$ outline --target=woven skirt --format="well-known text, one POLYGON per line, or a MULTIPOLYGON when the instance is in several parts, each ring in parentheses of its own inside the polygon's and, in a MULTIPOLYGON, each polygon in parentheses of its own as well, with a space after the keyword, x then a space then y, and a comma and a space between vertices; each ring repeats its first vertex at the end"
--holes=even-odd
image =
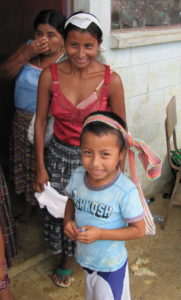
MULTIPOLYGON (((46 164, 50 182, 52 187, 56 189, 59 193, 64 194, 64 189, 68 183, 69 180, 74 169, 80 166, 80 147, 76 146, 70 146, 62 142, 54 136, 53 137, 46 152, 46 164)), ((63 219, 59 218, 57 219, 52 216, 45 209, 44 216, 44 229, 43 231, 45 240, 49 240, 50 247, 53 253, 57 254, 62 252, 70 256, 74 255, 74 250, 75 244, 64 235, 63 224, 63 219)))
POLYGON ((2 280, 0 280, 0 292, 6 289, 9 285, 10 281, 8 275, 6 261, 4 261, 3 264, 5 275, 4 279, 2 280))
POLYGON ((13 265, 12 264, 12 260, 16 255, 17 251, 16 242, 16 235, 15 228, 12 215, 11 206, 9 195, 3 172, 1 166, 0 167, 0 227, 3 233, 4 240, 5 242, 5 250, 6 260, 9 266, 13 265))
POLYGON ((27 136, 29 127, 33 114, 20 109, 16 109, 13 121, 12 129, 12 133, 10 147, 10 177, 14 184, 15 193, 20 194, 24 194, 27 202, 28 202, 32 205, 37 205, 37 201, 34 196, 33 186, 35 178, 35 154, 34 147, 29 141, 27 136))

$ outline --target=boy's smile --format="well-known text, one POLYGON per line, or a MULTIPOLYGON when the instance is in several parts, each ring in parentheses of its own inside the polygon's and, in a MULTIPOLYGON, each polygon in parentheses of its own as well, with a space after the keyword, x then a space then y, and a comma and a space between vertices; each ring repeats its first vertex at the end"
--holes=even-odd
POLYGON ((101 186, 107 184, 113 180, 117 173, 117 167, 119 162, 122 158, 122 154, 120 151, 120 147, 118 141, 118 137, 112 133, 104 134, 100 136, 95 135, 95 134, 90 132, 86 132, 83 137, 81 147, 81 153, 82 163, 87 172, 87 178, 90 185, 95 186, 101 186))

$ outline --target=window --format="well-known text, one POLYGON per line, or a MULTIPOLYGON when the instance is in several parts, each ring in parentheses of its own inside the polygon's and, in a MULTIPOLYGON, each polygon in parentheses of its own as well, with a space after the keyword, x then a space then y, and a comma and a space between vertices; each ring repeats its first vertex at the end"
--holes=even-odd
POLYGON ((111 28, 114 29, 144 28, 149 29, 157 26, 166 28, 171 25, 177 25, 181 24, 181 0, 111 0, 111 28))

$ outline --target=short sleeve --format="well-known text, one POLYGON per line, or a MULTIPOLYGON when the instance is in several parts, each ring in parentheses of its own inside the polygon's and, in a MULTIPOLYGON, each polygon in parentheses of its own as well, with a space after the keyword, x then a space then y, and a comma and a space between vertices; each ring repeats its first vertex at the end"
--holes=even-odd
POLYGON ((68 185, 65 187, 64 192, 67 196, 71 198, 75 196, 74 191, 75 193, 75 190, 79 189, 82 184, 84 181, 84 176, 85 172, 83 167, 81 166, 79 167, 77 167, 72 173, 71 177, 70 177, 68 185))
POLYGON ((125 222, 130 223, 138 221, 144 218, 144 212, 140 197, 137 187, 135 187, 129 191, 124 197, 122 201, 120 203, 120 207, 122 216, 125 222))
POLYGON ((74 180, 74 173, 72 173, 71 177, 70 177, 68 185, 65 187, 64 192, 68 197, 72 197, 73 182, 74 180))

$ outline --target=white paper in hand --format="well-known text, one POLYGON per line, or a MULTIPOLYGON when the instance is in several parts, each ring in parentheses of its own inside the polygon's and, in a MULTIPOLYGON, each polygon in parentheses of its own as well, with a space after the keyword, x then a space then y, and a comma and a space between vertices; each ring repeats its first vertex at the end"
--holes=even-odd
POLYGON ((44 191, 40 193, 36 192, 35 195, 35 196, 39 203, 41 209, 42 208, 46 206, 46 207, 49 213, 56 218, 63 218, 66 204, 68 197, 60 194, 53 188, 50 186, 50 182, 48 182, 48 184, 44 186, 44 191))

